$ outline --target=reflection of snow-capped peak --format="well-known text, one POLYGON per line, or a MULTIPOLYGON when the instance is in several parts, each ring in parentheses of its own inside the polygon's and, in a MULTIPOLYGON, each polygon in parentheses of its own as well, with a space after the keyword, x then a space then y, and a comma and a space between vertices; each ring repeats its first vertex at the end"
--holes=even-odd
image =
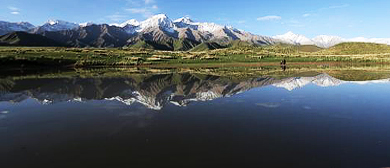
POLYGON ((196 93, 196 99, 200 101, 206 101, 213 100, 222 96, 222 95, 216 93, 212 91, 208 91, 206 92, 202 92, 196 93))
POLYGON ((134 98, 126 99, 124 99, 118 96, 111 98, 107 98, 104 100, 111 101, 115 101, 122 102, 122 103, 130 106, 131 105, 136 101, 134 98))
POLYGON ((287 90, 291 91, 297 88, 301 88, 309 84, 314 84, 318 86, 324 87, 337 86, 345 82, 338 79, 332 77, 326 74, 320 74, 320 75, 313 77, 297 77, 284 79, 280 82, 273 84, 273 86, 287 89, 287 90))
MULTIPOLYGON (((204 80, 194 80, 185 84, 169 83, 169 81, 155 80, 146 82, 139 85, 131 86, 127 86, 120 89, 116 89, 115 92, 109 92, 97 95, 86 95, 74 90, 70 92, 58 92, 59 89, 51 87, 47 88, 31 88, 31 90, 24 90, 16 93, 4 92, 0 92, 0 102, 5 101, 12 103, 17 103, 32 99, 44 105, 66 102, 79 102, 104 103, 110 103, 110 101, 120 102, 126 105, 131 106, 138 103, 150 109, 157 110, 162 110, 164 106, 170 103, 179 106, 186 106, 192 102, 210 101, 223 97, 229 97, 249 90, 253 88, 272 85, 278 87, 284 88, 291 91, 305 86, 311 84, 323 87, 336 86, 348 83, 353 84, 390 83, 390 79, 386 79, 369 81, 343 81, 332 77, 326 74, 321 74, 313 77, 294 77, 282 79, 267 78, 257 78, 239 81, 227 81, 218 79, 204 80), (79 97, 83 95, 87 97, 79 97)), ((85 83, 79 81, 78 83, 85 83)), ((74 86, 73 83, 69 85, 74 86)))
POLYGON ((174 94, 171 95, 170 99, 170 103, 171 103, 177 106, 187 106, 190 102, 205 101, 211 101, 221 97, 223 97, 223 95, 219 93, 217 93, 213 91, 209 90, 210 91, 203 92, 199 92, 195 94, 195 97, 184 98, 176 100, 176 95, 174 94))
POLYGON ((338 86, 343 83, 345 82, 343 81, 342 81, 326 74, 323 74, 316 76, 314 80, 313 79, 313 83, 317 85, 318 86, 325 87, 338 86))
POLYGON ((291 91, 297 88, 303 88, 301 87, 305 86, 311 82, 311 79, 309 79, 305 77, 295 77, 297 78, 292 78, 286 79, 279 83, 274 84, 272 85, 280 88, 284 88, 290 91, 291 91))

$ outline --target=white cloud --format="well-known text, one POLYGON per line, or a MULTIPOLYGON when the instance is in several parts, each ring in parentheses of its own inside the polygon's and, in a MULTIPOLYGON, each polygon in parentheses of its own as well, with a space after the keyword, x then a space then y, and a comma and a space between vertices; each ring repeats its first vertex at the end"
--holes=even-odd
POLYGON ((141 14, 145 17, 149 17, 153 15, 153 10, 156 10, 153 8, 129 8, 125 10, 133 14, 141 14))
POLYGON ((318 9, 318 11, 322 11, 327 10, 336 9, 345 8, 351 6, 348 4, 344 4, 342 5, 336 5, 325 7, 318 9))
POLYGON ((153 0, 144 0, 145 4, 148 4, 146 5, 150 4, 154 4, 156 2, 153 0))
POLYGON ((21 13, 17 11, 13 11, 13 12, 10 13, 14 15, 19 15, 21 13))
POLYGON ((247 22, 244 20, 240 20, 236 23, 243 24, 247 22))
POLYGON ((11 6, 9 6, 8 9, 12 11, 19 11, 21 9, 11 6))
POLYGON ((20 9, 16 7, 10 6, 7 8, 12 12, 9 12, 13 15, 19 15, 20 13, 20 9))
POLYGON ((155 0, 127 0, 131 5, 131 7, 124 10, 131 13, 132 14, 140 14, 144 16, 145 17, 149 17, 153 15, 159 8, 157 5, 155 0))
POLYGON ((302 17, 308 17, 312 15, 313 14, 307 13, 302 15, 304 16, 302 17))
POLYGON ((265 16, 257 18, 258 21, 268 21, 277 20, 281 20, 282 18, 283 17, 272 15, 268 15, 270 16, 265 16))

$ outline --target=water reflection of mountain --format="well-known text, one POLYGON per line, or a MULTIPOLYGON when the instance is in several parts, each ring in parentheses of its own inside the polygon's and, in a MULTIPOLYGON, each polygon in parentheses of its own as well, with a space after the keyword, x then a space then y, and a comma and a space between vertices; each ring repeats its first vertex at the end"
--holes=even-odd
POLYGON ((332 77, 326 74, 310 77, 296 77, 280 79, 271 78, 271 77, 244 79, 231 79, 224 77, 205 75, 191 74, 187 73, 185 74, 169 74, 151 75, 140 78, 139 77, 113 78, 69 78, 45 79, 5 80, 7 79, 0 80, 0 101, 5 101, 20 102, 32 98, 37 100, 42 103, 47 104, 60 102, 73 101, 101 100, 108 101, 119 101, 124 103, 130 105, 136 102, 140 103, 151 109, 158 110, 162 109, 164 105, 171 103, 180 106, 184 106, 193 101, 206 101, 237 94, 248 90, 254 88, 273 85, 277 87, 281 87, 291 91, 297 88, 303 87, 308 84, 313 84, 324 87, 332 86, 336 86, 347 83, 356 83, 363 84, 368 83, 389 82, 390 79, 372 81, 356 82, 343 81, 332 77))

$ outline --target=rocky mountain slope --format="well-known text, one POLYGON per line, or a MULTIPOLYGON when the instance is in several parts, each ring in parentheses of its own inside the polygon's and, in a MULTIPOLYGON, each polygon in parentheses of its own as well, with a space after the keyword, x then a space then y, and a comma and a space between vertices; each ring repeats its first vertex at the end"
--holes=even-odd
POLYGON ((35 28, 35 26, 27 22, 22 22, 14 23, 2 21, 0 21, 0 35, 4 35, 12 32, 19 31, 28 31, 34 28, 35 28))
POLYGON ((257 35, 229 26, 225 26, 206 22, 196 22, 187 17, 171 20, 166 14, 159 14, 142 21, 138 21, 134 19, 129 20, 122 23, 102 24, 95 24, 91 22, 78 24, 60 20, 48 20, 45 24, 36 27, 31 24, 26 22, 14 23, 0 21, 0 35, 2 35, 16 31, 23 31, 41 35, 63 44, 69 45, 72 47, 124 47, 147 48, 161 50, 176 50, 185 51, 190 50, 201 44, 200 48, 216 49, 219 46, 223 48, 229 45, 233 41, 240 41, 256 45, 271 45, 279 43, 285 43, 297 45, 315 45, 322 48, 328 48, 344 42, 365 42, 385 44, 390 45, 390 39, 380 38, 365 38, 361 37, 349 39, 345 39, 337 36, 331 36, 323 35, 310 39, 302 35, 298 35, 291 32, 285 34, 272 37, 257 35))
POLYGON ((2 36, 0 36, 0 46, 66 46, 62 43, 58 43, 58 42, 46 37, 39 35, 35 34, 31 34, 26 32, 16 31, 18 32, 12 32, 2 36))
MULTIPOLYGON (((205 42, 210 42, 217 43, 222 46, 227 44, 232 41, 237 40, 243 41, 257 45, 268 45, 275 44, 277 41, 269 37, 255 35, 232 27, 218 25, 214 23, 205 23, 195 22, 188 18, 183 18, 173 21, 164 14, 159 14, 141 22, 133 19, 119 24, 101 24, 97 25, 92 23, 77 24, 59 20, 50 20, 42 26, 25 28, 23 31, 39 34, 63 44, 69 45, 73 47, 121 47, 125 46, 134 47, 139 47, 162 50, 189 50, 205 42)), ((3 31, 8 34, 11 31, 3 31)))

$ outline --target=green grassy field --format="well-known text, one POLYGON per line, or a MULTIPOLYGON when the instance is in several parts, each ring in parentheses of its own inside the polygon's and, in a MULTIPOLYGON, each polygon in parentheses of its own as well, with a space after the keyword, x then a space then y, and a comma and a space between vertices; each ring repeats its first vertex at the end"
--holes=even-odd
POLYGON ((386 45, 363 43, 345 43, 337 45, 328 49, 324 49, 314 46, 297 46, 282 44, 261 47, 244 44, 238 42, 227 48, 195 52, 188 52, 180 51, 174 52, 149 50, 144 48, 138 49, 106 48, 108 49, 82 48, 61 48, 49 47, 45 48, 39 47, 0 47, 0 63, 4 67, 33 66, 73 66, 77 67, 100 66, 135 66, 158 65, 222 64, 225 63, 277 63, 284 59, 289 63, 300 62, 365 62, 390 63, 390 47, 386 45))

